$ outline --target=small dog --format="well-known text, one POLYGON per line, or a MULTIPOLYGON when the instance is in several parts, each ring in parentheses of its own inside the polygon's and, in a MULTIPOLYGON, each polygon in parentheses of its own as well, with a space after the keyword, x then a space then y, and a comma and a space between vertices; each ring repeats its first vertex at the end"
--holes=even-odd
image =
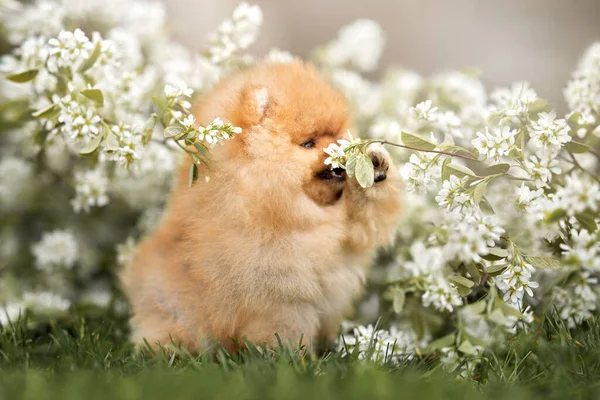
POLYGON ((335 339, 340 324, 362 292, 367 267, 371 264, 377 248, 392 242, 401 209, 398 174, 383 146, 372 146, 367 150, 375 165, 376 183, 365 190, 340 169, 332 169, 323 163, 327 155, 322 150, 333 142, 346 137, 350 122, 348 107, 342 95, 331 87, 312 66, 297 62, 259 64, 222 81, 193 110, 199 123, 207 124, 215 118, 220 117, 243 129, 242 133, 212 151, 209 182, 199 181, 188 188, 189 159, 182 167, 165 216, 157 230, 140 244, 133 262, 123 271, 122 281, 133 306, 133 341, 166 344, 173 340, 191 351, 199 351, 204 344, 218 342, 229 351, 238 351, 237 344, 245 339, 257 344, 275 345, 276 334, 295 345, 335 339))

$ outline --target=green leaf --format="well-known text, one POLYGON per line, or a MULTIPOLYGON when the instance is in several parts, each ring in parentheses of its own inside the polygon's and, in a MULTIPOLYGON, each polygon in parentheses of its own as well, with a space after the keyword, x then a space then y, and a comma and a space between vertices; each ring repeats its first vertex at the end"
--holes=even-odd
POLYGON ((498 305, 499 309, 502 311, 503 315, 509 316, 513 316, 518 318, 521 319, 524 317, 522 313, 518 310, 509 305, 499 298, 497 298, 496 305, 498 305))
POLYGON ((525 261, 533 266, 533 267, 541 269, 553 269, 560 268, 564 266, 559 259, 553 257, 547 256, 534 256, 524 255, 525 261))
POLYGON ((487 181, 483 181, 478 184, 475 187, 473 195, 473 199, 475 203, 475 204, 479 204, 484 195, 488 185, 487 181))
POLYGON ((346 167, 346 174, 351 178, 354 176, 356 167, 356 163, 357 159, 356 154, 355 155, 354 153, 349 156, 347 161, 345 165, 346 167))
POLYGON ((477 355, 477 351, 473 345, 467 340, 466 340, 461 343, 457 350, 463 353, 463 354, 472 355, 477 355))
POLYGON ((6 76, 5 79, 18 83, 23 83, 28 82, 34 79, 37 75, 39 71, 38 69, 32 69, 20 73, 12 74, 6 76))
POLYGON ((82 73, 90 69, 95 63, 98 59, 101 53, 101 42, 98 42, 89 58, 82 64, 78 70, 78 72, 82 73))
POLYGON ((91 139, 82 150, 80 150, 80 154, 84 155, 89 154, 93 152, 97 149, 100 144, 102 140, 104 135, 102 134, 98 134, 91 139))
POLYGON ((56 104, 52 104, 40 110, 39 110, 32 113, 32 116, 36 118, 43 119, 50 119, 54 117, 60 113, 60 109, 56 104))
POLYGON ((487 167, 480 172, 480 175, 483 176, 496 175, 503 174, 507 173, 511 166, 507 163, 500 163, 502 164, 498 164, 487 167))
POLYGON ((393 301, 393 308, 394 312, 398 314, 401 313, 404 307, 405 302, 406 298, 406 294, 404 290, 399 289, 395 289, 397 290, 394 290, 393 301))
POLYGON ((484 195, 479 205, 482 210, 492 214, 495 214, 495 211, 490 203, 484 195))
POLYGON ((459 285, 456 288, 459 295, 464 297, 468 296, 471 292, 471 289, 467 287, 459 285))
POLYGON ((548 105, 548 101, 547 100, 542 98, 538 98, 528 106, 529 112, 531 114, 535 114, 545 110, 546 109, 548 105))
POLYGON ((476 264, 472 262, 465 264, 465 266, 467 271, 471 277, 473 279, 477 281, 477 282, 481 282, 481 274, 476 264))
POLYGON ((592 233, 596 231, 598 227, 595 221, 595 214, 590 211, 588 211, 575 216, 575 217, 582 227, 589 231, 588 232, 592 233))
POLYGON ((508 251, 504 249, 498 248, 489 248, 488 250, 488 254, 484 255, 481 257, 489 261, 495 261, 503 259, 507 257, 508 255, 508 251))
POLYGON ((485 298, 474 303, 468 305, 463 308, 467 309, 472 313, 476 315, 482 314, 486 309, 487 307, 487 302, 485 298))
POLYGON ((451 162, 451 157, 446 157, 443 162, 441 168, 441 173, 442 181, 449 180, 450 175, 450 171, 447 169, 447 165, 451 162))
POLYGON ((98 89, 85 89, 80 92, 84 95, 84 96, 91 100, 95 103, 97 107, 103 107, 104 103, 104 99, 102 91, 98 89))
POLYGON ((117 151, 119 148, 119 142, 118 138, 114 132, 108 131, 105 127, 106 132, 105 149, 109 151, 117 151))
POLYGON ((581 113, 577 112, 574 112, 567 120, 567 122, 571 124, 579 124, 579 121, 581 117, 581 113))
POLYGON ((498 264, 492 265, 486 268, 485 267, 485 272, 487 272, 489 274, 493 274, 498 273, 506 269, 508 265, 508 264, 503 263, 505 264, 498 264))
POLYGON ((452 276, 447 279, 457 285, 462 286, 468 288, 470 288, 474 286, 474 282, 462 276, 452 276))
POLYGON ((551 213, 545 216, 544 221, 547 223, 557 222, 566 216, 566 211, 563 209, 556 209, 551 213))
POLYGON ((190 167, 188 183, 189 187, 191 188, 193 184, 198 178, 198 168, 196 164, 194 163, 192 163, 190 167))
POLYGON ((357 157, 355 171, 356 179, 362 188, 366 188, 372 186, 374 182, 374 169, 371 158, 367 155, 360 153, 357 157))
POLYGON ((569 152, 575 154, 580 154, 588 152, 592 148, 586 144, 573 140, 572 140, 564 145, 564 149, 569 152))
POLYGON ((210 153, 208 148, 203 144, 200 142, 195 142, 193 145, 200 154, 205 157, 208 158, 210 157, 210 153))
POLYGON ((411 147, 416 149, 429 150, 433 150, 438 145, 421 137, 410 133, 405 132, 401 132, 401 138, 403 145, 411 147))
POLYGON ((443 167, 447 170, 447 174, 456 176, 459 178, 461 178, 465 176, 477 177, 477 176, 472 170, 465 166, 458 164, 448 163, 450 164, 444 164, 443 167))
POLYGON ((488 319, 498 325, 502 325, 506 322, 506 318, 501 309, 497 308, 498 309, 494 309, 488 316, 488 319))
POLYGON ((171 125, 166 128, 165 129, 163 133, 164 138, 176 138, 181 135, 185 132, 182 126, 178 124, 174 124, 172 125, 171 125))
POLYGON ((456 334, 457 333, 453 332, 433 341, 426 346, 426 351, 439 350, 443 348, 450 347, 454 345, 456 337, 456 334))

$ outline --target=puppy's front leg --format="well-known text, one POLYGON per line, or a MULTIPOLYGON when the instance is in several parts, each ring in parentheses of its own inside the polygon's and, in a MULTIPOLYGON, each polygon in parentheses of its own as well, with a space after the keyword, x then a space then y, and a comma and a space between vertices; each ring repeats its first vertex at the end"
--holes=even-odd
POLYGON ((381 144, 374 144, 368 148, 367 153, 372 159, 374 167, 374 186, 367 188, 362 188, 355 179, 349 179, 347 189, 344 194, 346 203, 348 219, 348 231, 347 243, 352 248, 358 249, 373 248, 391 243, 402 209, 399 175, 388 153, 381 144))

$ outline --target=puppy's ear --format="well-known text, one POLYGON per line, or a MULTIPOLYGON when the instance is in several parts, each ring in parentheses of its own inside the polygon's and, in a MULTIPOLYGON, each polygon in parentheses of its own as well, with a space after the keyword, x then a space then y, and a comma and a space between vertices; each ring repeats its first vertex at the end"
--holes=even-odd
POLYGON ((242 126, 254 126, 260 124, 264 118, 268 116, 269 111, 273 104, 273 100, 269 93, 267 88, 249 84, 244 86, 242 89, 240 97, 240 105, 238 117, 242 126))

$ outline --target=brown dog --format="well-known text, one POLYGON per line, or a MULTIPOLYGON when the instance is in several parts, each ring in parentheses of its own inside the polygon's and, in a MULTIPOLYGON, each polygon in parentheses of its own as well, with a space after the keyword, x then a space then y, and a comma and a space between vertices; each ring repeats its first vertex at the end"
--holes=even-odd
POLYGON ((276 332, 284 340, 297 344, 302 336, 306 345, 312 339, 334 339, 340 323, 362 292, 366 269, 372 261, 377 247, 391 243, 401 209, 398 178, 387 152, 380 145, 369 148, 379 180, 373 187, 363 189, 340 170, 331 170, 324 163, 324 147, 346 136, 350 121, 346 101, 312 67, 301 63, 270 63, 253 67, 220 83, 196 108, 194 113, 200 124, 207 124, 218 116, 243 129, 242 134, 212 151, 210 183, 200 180, 188 189, 189 159, 184 162, 165 217, 158 229, 141 243, 132 264, 124 271, 122 279, 133 306, 133 341, 168 344, 172 339, 196 352, 205 341, 221 343, 226 349, 235 350, 233 342, 243 338, 256 343, 274 344, 276 332))

